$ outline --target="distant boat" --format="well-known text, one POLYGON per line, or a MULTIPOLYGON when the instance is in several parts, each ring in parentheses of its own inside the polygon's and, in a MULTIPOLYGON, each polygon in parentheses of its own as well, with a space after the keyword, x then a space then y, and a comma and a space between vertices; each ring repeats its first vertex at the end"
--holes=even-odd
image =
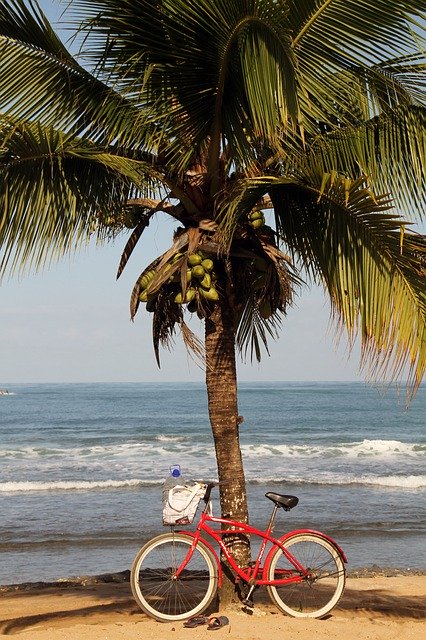
POLYGON ((10 392, 6 389, 0 389, 0 396, 8 395, 12 395, 11 392, 10 392))

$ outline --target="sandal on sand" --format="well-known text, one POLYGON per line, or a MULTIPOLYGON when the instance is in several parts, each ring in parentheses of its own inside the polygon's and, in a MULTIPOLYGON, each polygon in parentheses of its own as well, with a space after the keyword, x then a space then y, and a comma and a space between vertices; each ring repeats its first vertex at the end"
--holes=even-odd
POLYGON ((210 630, 216 630, 221 628, 229 624, 229 619, 225 616, 220 616, 216 617, 214 616, 209 619, 207 629, 210 630))
POLYGON ((209 618, 205 616, 200 615, 198 616, 194 616, 185 621, 183 625, 186 628, 194 628, 209 623, 209 618))

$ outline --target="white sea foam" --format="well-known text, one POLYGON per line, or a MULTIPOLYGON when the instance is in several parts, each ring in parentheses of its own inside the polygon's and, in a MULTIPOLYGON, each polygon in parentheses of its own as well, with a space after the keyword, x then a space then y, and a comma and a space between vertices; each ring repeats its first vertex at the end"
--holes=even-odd
MULTIPOLYGON (((369 475, 356 476, 351 474, 321 473, 309 478, 290 473, 281 479, 273 476, 252 479, 248 474, 247 478, 248 484, 272 485, 305 484, 345 486, 358 485, 408 489, 426 489, 426 475, 410 475, 406 476, 392 475, 383 476, 369 475)), ((112 480, 78 481, 57 481, 45 482, 41 481, 11 482, 0 483, 0 493, 12 493, 93 491, 133 488, 161 485, 162 480, 148 480, 136 478, 125 480, 112 480)), ((213 472, 211 478, 215 477, 213 472)))
POLYGON ((187 442, 185 438, 171 438, 158 436, 155 441, 149 442, 113 444, 109 445, 95 445, 83 446, 72 448, 52 448, 46 447, 42 448, 29 446, 20 448, 0 449, 0 458, 26 458, 30 459, 51 457, 66 458, 98 458, 102 460, 106 458, 122 457, 164 455, 169 455, 170 451, 167 446, 173 445, 173 450, 181 450, 187 454, 193 452, 196 456, 203 452, 204 448, 200 445, 193 445, 187 442))
POLYGON ((426 475, 418 476, 411 475, 409 476, 402 476, 393 475, 389 476, 383 477, 368 476, 360 479, 361 484, 394 487, 399 487, 407 489, 415 489, 426 488, 426 475))
POLYGON ((272 476, 260 478, 251 481, 255 484, 266 485, 279 484, 284 486, 286 484, 303 484, 347 486, 355 485, 359 485, 383 487, 409 489, 426 489, 426 475, 409 475, 405 476, 393 475, 384 476, 374 475, 362 475, 358 476, 346 474, 321 473, 314 477, 304 477, 290 473, 281 479, 272 476))
MULTIPOLYGON (((43 448, 30 446, 0 450, 0 458, 19 458, 28 459, 52 457, 65 458, 97 458, 101 461, 105 459, 145 456, 167 456, 181 452, 186 456, 205 457, 208 453, 211 447, 206 447, 205 443, 189 442, 186 437, 161 435, 156 437, 156 441, 144 442, 133 442, 105 445, 93 445, 84 447, 68 448, 43 448)), ((267 458, 277 456, 291 458, 332 458, 343 457, 355 459, 372 457, 379 458, 397 458, 401 457, 418 458, 424 457, 426 450, 426 445, 415 443, 406 443, 395 440, 371 440, 365 439, 361 441, 325 445, 295 444, 246 444, 241 447, 245 459, 267 458)))
POLYGON ((314 458, 319 457, 336 457, 359 458, 374 457, 387 458, 408 456, 409 457, 423 457, 426 452, 426 446, 421 444, 407 443, 392 440, 365 440, 358 442, 339 443, 334 445, 298 445, 262 444, 242 445, 243 455, 247 458, 257 458, 279 456, 293 458, 304 457, 314 458))
POLYGON ((140 479, 118 480, 110 480, 101 481, 67 481, 39 482, 10 482, 0 483, 0 493, 29 492, 66 491, 86 491, 104 489, 127 488, 132 488, 140 486, 148 486, 158 484, 154 481, 145 481, 140 479))

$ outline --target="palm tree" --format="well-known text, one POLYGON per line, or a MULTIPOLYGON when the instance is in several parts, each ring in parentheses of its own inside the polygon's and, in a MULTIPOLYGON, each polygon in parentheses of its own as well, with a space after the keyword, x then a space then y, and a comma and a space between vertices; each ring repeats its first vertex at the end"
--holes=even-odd
MULTIPOLYGON (((360 334, 363 363, 372 377, 393 380, 408 375, 407 392, 412 396, 423 377, 426 359, 425 237, 416 233, 409 224, 424 218, 426 138, 424 31, 424 3, 416 0, 77 0, 69 4, 79 55, 73 57, 54 32, 34 0, 7 0, 0 4, 0 273, 41 267, 96 235, 102 243, 130 229, 119 269, 120 274, 153 214, 171 215, 177 226, 169 250, 143 269, 131 296, 131 316, 141 307, 152 313, 155 354, 180 330, 188 348, 205 362, 209 412, 217 456, 222 512, 247 521, 248 514, 240 446, 235 353, 259 358, 269 339, 275 337, 294 294, 304 279, 321 284, 329 295, 337 327, 346 328, 350 344, 360 334), (205 321, 204 342, 195 336, 184 319, 194 313, 205 321)), ((241 563, 247 560, 247 544, 233 540, 233 552, 241 563)))

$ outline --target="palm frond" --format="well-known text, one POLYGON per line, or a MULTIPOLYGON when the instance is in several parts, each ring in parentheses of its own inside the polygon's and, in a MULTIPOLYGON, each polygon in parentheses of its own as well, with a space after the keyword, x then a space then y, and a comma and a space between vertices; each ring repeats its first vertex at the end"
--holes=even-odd
POLYGON ((245 360, 249 352, 251 360, 255 357, 258 362, 261 362, 262 350, 262 345, 268 355, 270 355, 268 345, 268 338, 277 339, 281 321, 279 313, 266 319, 260 315, 257 302, 252 298, 247 298, 239 323, 236 335, 236 343, 242 357, 245 360))
POLYGON ((183 320, 182 309, 175 303, 171 300, 170 296, 160 290, 155 300, 153 312, 152 335, 155 355, 158 366, 160 367, 160 358, 159 351, 160 345, 164 348, 171 349, 176 329, 176 325, 181 325, 183 320))
POLYGON ((182 319, 180 327, 183 340, 188 353, 196 364, 201 368, 204 369, 206 364, 205 351, 204 344, 194 333, 182 319))
MULTIPOLYGON (((217 239, 220 250, 224 252, 229 252, 236 230, 241 220, 261 202, 263 196, 267 193, 272 182, 276 181, 273 176, 266 175, 256 178, 238 179, 225 191, 219 195, 216 205, 216 218, 218 222, 218 230, 217 239)), ((294 177, 283 177, 278 180, 280 185, 286 184, 290 185, 295 183, 294 177)))
MULTIPOLYGON (((301 108, 304 118, 304 126, 313 133, 316 123, 326 123, 331 127, 355 124, 346 100, 345 75, 341 72, 348 72, 360 81, 355 91, 358 99, 364 94, 369 98, 369 117, 376 115, 382 107, 382 100, 390 101, 392 106, 405 102, 407 96, 419 97, 418 88, 410 95, 410 83, 405 84, 385 64, 380 68, 385 61, 396 56, 408 56, 414 52, 424 50, 414 34, 414 29, 420 41, 425 32, 424 21, 420 26, 415 19, 424 14, 424 8, 415 0, 405 2, 381 0, 373 3, 368 0, 346 2, 342 0, 305 0, 301 2, 290 0, 288 20, 293 38, 293 49, 297 60, 298 78, 301 94, 301 108)), ((423 52, 417 62, 425 60, 423 52)), ((356 100, 350 100, 349 104, 353 104, 356 100)))
MULTIPOLYGON (((408 102, 407 97, 411 103, 425 106, 426 100, 426 61, 424 52, 413 52, 405 55, 387 59, 368 70, 372 77, 372 82, 370 86, 374 88, 376 84, 375 80, 381 77, 386 80, 391 79, 392 83, 385 82, 384 86, 394 90, 394 92, 403 97, 401 103, 408 102)), ((387 96, 387 104, 392 105, 392 96, 387 96)))
POLYGON ((1 274, 10 266, 10 274, 25 267, 39 269, 48 260, 73 250, 80 244, 85 242, 97 228, 100 240, 105 239, 106 227, 102 225, 102 219, 121 213, 132 190, 149 190, 155 180, 150 165, 119 157, 111 153, 105 153, 89 143, 47 126, 3 118, 0 122, 0 245, 3 249, 0 265, 1 274))
POLYGON ((109 0, 92 5, 86 2, 72 2, 72 10, 79 19, 85 18, 88 47, 88 60, 102 60, 102 73, 120 89, 140 97, 145 105, 154 105, 157 114, 162 104, 168 104, 168 114, 164 114, 163 131, 170 127, 171 163, 181 171, 188 160, 185 155, 204 143, 208 136, 211 140, 211 173, 215 176, 220 152, 225 142, 231 145, 238 164, 246 165, 245 156, 252 156, 252 140, 257 137, 277 143, 277 131, 299 121, 295 66, 288 29, 283 18, 285 10, 273 0, 250 0, 243 5, 235 0, 226 3, 194 0, 158 3, 121 3, 109 0), (226 115, 236 110, 240 117, 229 120, 226 115), (180 153, 173 143, 177 138, 180 142, 180 153))
POLYGON ((276 192, 271 190, 277 217, 278 229, 283 240, 300 259, 307 270, 321 281, 329 293, 336 315, 347 329, 350 342, 360 332, 363 358, 362 362, 372 376, 396 378, 407 377, 407 393, 413 394, 423 377, 426 366, 426 346, 424 338, 426 322, 426 294, 424 262, 426 245, 425 238, 406 231, 404 220, 388 212, 392 204, 386 196, 375 196, 362 180, 353 181, 330 174, 327 179, 308 189, 284 186, 276 192))
POLYGON ((334 172, 325 175, 311 167, 304 176, 297 179, 267 177, 239 182, 237 193, 224 212, 220 228, 225 239, 224 246, 229 246, 233 236, 232 225, 239 220, 259 202, 265 193, 269 193, 274 206, 277 230, 283 243, 313 279, 322 283, 329 293, 336 315, 346 327, 350 344, 360 332, 363 355, 363 366, 369 365, 371 375, 395 378, 406 376, 408 394, 414 393, 424 374, 426 366, 426 346, 424 339, 426 322, 425 239, 406 230, 407 222, 390 211, 392 202, 387 195, 375 195, 363 177, 353 181, 334 172))
POLYGON ((99 143, 106 144, 137 145, 149 153, 157 144, 155 128, 146 111, 107 84, 98 79, 78 63, 55 34, 50 24, 36 3, 16 0, 2 2, 0 6, 0 97, 1 111, 20 119, 33 120, 67 131, 73 130, 75 134, 83 133, 99 143))
POLYGON ((269 355, 268 344, 268 338, 277 338, 282 318, 293 301, 295 290, 301 281, 297 278, 287 257, 267 241, 260 239, 259 247, 255 241, 252 245, 253 257, 239 256, 239 241, 235 242, 230 251, 232 267, 232 284, 234 292, 234 304, 237 310, 238 324, 236 335, 236 344, 244 360, 249 352, 252 360, 254 356, 259 362, 261 358, 261 344, 269 355))
POLYGON ((117 279, 119 278, 123 271, 136 245, 140 239, 143 232, 149 224, 151 216, 155 213, 155 208, 141 217, 139 222, 132 232, 126 244, 121 256, 119 265, 117 271, 117 279))
POLYGON ((303 50, 303 56, 323 54, 325 50, 345 52, 356 59, 362 59, 367 63, 374 63, 389 57, 389 52, 405 50, 409 52, 413 47, 413 29, 424 31, 424 27, 421 23, 425 15, 424 4, 416 0, 374 0, 301 0, 286 0, 289 10, 288 19, 292 27, 294 49, 303 50))
POLYGON ((378 191, 391 193, 399 210, 407 212, 413 218, 423 219, 425 213, 426 191, 426 108, 408 105, 398 107, 367 122, 358 127, 353 127, 318 137, 310 148, 307 159, 301 156, 301 163, 318 165, 320 172, 327 172, 332 168, 338 172, 352 178, 366 175, 378 191))

